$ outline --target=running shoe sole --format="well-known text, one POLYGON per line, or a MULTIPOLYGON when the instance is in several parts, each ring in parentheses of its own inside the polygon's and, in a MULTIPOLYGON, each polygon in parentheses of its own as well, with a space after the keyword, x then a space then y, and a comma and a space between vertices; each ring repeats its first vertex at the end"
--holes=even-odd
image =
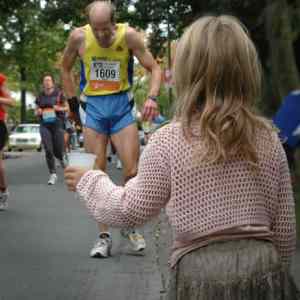
POLYGON ((98 252, 92 253, 94 254, 90 253, 90 257, 93 258, 107 258, 111 256, 111 251, 109 250, 107 254, 108 255, 103 255, 102 253, 98 252))

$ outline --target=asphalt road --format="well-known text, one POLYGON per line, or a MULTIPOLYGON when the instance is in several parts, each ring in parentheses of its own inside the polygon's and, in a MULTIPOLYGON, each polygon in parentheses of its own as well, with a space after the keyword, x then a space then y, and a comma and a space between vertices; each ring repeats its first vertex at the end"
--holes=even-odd
MULTIPOLYGON (((11 196, 9 200, 9 210, 0 213, 0 300, 49 300, 61 299, 66 300, 163 300, 168 283, 168 271, 167 262, 171 238, 171 233, 164 214, 143 228, 147 244, 147 248, 144 256, 134 256, 128 250, 127 242, 120 235, 117 229, 113 229, 113 256, 108 259, 92 259, 88 256, 97 234, 96 225, 87 214, 83 205, 75 198, 73 193, 67 191, 62 179, 62 170, 58 169, 59 180, 55 186, 47 186, 48 175, 43 153, 25 153, 18 158, 12 159, 15 155, 10 153, 10 159, 5 160, 11 196)), ((293 273, 296 281, 300 285, 300 250, 298 246, 298 251, 292 266, 293 273)), ((110 164, 109 171, 116 183, 120 182, 121 172, 110 164)))
MULTIPOLYGON (((9 200, 9 210, 0 213, 0 300, 30 299, 49 300, 60 299, 67 300, 71 299, 132 300, 160 300, 162 293, 162 278, 158 263, 155 242, 156 223, 154 222, 143 228, 148 246, 144 256, 135 256, 129 253, 127 243, 120 235, 118 230, 113 230, 113 257, 106 259, 90 259, 89 252, 97 235, 96 224, 90 219, 84 207, 64 185, 62 175, 62 169, 58 170, 59 181, 55 186, 47 186, 48 175, 43 155, 39 153, 23 153, 21 158, 5 160, 11 196, 9 200)), ((121 172, 113 168, 109 169, 116 181, 120 180, 121 172)))

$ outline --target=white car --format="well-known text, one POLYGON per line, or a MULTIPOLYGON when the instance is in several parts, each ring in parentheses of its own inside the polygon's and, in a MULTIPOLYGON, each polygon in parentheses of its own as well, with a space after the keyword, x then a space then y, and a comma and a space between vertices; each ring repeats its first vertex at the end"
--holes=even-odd
POLYGON ((8 147, 8 151, 16 150, 21 151, 25 150, 26 149, 34 149, 38 151, 42 151, 42 143, 40 133, 40 125, 38 124, 19 124, 9 136, 8 147))

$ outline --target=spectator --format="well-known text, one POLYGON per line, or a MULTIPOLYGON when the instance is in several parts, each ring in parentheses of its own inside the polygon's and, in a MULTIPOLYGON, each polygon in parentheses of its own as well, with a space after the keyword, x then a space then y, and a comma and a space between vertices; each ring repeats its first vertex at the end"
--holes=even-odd
POLYGON ((284 99, 279 109, 274 117, 273 121, 280 131, 279 135, 283 144, 283 147, 286 153, 290 169, 290 170, 294 176, 296 167, 295 154, 296 149, 300 146, 300 131, 299 133, 300 126, 300 90, 294 90, 287 95, 284 99))

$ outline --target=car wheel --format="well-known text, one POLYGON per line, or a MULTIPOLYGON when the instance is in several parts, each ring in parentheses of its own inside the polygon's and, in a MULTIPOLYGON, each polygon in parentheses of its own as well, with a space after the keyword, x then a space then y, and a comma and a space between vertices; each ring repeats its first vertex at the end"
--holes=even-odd
POLYGON ((42 146, 41 146, 37 148, 37 151, 40 152, 42 151, 42 146))
POLYGON ((7 151, 10 152, 12 151, 12 148, 8 148, 7 151))
POLYGON ((18 149, 19 152, 23 152, 23 149, 21 148, 18 149))

